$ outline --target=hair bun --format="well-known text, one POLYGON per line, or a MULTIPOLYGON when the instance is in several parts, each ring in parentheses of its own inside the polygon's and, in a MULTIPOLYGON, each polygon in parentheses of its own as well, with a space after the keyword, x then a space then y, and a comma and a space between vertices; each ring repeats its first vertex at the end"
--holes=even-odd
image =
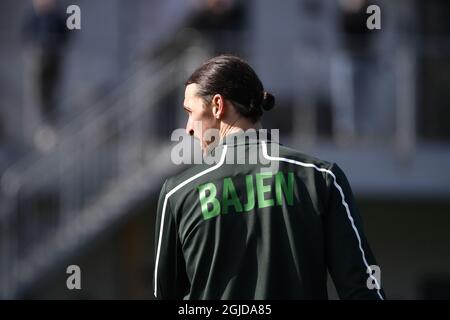
POLYGON ((275 103, 275 98, 271 93, 264 91, 263 96, 263 100, 261 105, 262 109, 266 110, 266 111, 270 110, 274 107, 275 103))

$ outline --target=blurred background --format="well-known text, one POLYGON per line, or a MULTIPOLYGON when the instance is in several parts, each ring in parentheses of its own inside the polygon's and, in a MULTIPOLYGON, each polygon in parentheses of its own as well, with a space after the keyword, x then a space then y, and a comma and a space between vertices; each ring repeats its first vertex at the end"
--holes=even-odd
MULTIPOLYGON (((235 53, 247 59, 259 75, 267 90, 275 95, 278 107, 263 119, 264 127, 279 129, 282 144, 339 164, 348 176, 364 220, 366 233, 381 268, 381 281, 390 299, 450 299, 450 2, 446 0, 398 0, 394 1, 336 0, 164 0, 72 0, 1 0, 0 9, 0 299, 153 299, 154 225, 157 198, 164 179, 182 169, 170 162, 171 134, 175 128, 183 128, 187 119, 182 109, 185 79, 202 61, 218 53, 235 53), (366 9, 371 3, 381 7, 381 30, 368 30, 366 9), (81 8, 81 30, 68 30, 66 7, 73 3, 81 8), (81 267, 81 290, 68 290, 66 268, 73 264, 81 267)), ((334 287, 330 281, 330 298, 337 299, 334 287)))

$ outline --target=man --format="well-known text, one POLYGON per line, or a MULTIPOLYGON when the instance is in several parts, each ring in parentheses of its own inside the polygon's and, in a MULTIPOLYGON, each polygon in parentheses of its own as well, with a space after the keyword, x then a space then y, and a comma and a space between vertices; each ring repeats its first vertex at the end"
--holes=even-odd
POLYGON ((265 91, 259 78, 246 62, 235 56, 223 55, 209 60, 193 73, 186 83, 184 108, 188 114, 187 132, 200 140, 205 154, 216 155, 217 163, 195 165, 175 177, 168 179, 162 188, 157 211, 154 286, 154 293, 157 298, 174 299, 327 299, 327 270, 331 275, 341 299, 384 299, 384 294, 373 273, 376 263, 363 232, 361 222, 350 187, 343 172, 336 165, 307 156, 256 134, 253 138, 247 137, 243 131, 257 129, 262 112, 274 107, 274 97, 265 91), (267 170, 267 164, 250 162, 249 159, 258 157, 276 165, 267 170), (206 133, 212 129, 218 131, 220 140, 208 139, 206 133))
POLYGON ((55 138, 54 128, 57 123, 58 114, 57 101, 60 87, 61 73, 63 65, 63 60, 69 36, 69 31, 66 25, 66 18, 55 0, 32 0, 32 11, 27 15, 22 28, 22 34, 25 47, 26 78, 25 115, 25 126, 26 138, 33 141, 36 147, 43 151, 48 148, 44 145, 55 138))

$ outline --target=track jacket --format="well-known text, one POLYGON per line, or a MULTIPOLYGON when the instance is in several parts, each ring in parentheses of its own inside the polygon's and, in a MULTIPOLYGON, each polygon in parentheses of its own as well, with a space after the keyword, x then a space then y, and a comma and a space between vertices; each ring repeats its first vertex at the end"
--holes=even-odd
POLYGON ((157 210, 155 242, 155 266, 153 283, 155 298, 166 299, 327 299, 327 271, 329 272, 341 299, 385 299, 378 278, 372 275, 377 265, 364 233, 361 219, 349 184, 342 170, 335 164, 313 158, 258 135, 252 138, 241 132, 227 136, 213 151, 216 161, 211 164, 194 165, 176 176, 166 180, 161 191, 157 210))

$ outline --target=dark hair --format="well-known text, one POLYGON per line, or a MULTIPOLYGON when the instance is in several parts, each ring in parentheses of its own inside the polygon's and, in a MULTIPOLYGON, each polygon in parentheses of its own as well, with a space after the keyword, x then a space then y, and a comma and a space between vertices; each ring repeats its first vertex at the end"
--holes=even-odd
POLYGON ((264 110, 269 110, 273 108, 275 103, 275 99, 273 95, 265 91, 263 85, 253 69, 242 59, 236 56, 227 54, 215 57, 207 61, 194 72, 185 83, 186 86, 194 83, 198 85, 198 94, 208 105, 215 94, 219 94, 232 103, 235 108, 239 113, 255 122, 260 118, 264 110))

